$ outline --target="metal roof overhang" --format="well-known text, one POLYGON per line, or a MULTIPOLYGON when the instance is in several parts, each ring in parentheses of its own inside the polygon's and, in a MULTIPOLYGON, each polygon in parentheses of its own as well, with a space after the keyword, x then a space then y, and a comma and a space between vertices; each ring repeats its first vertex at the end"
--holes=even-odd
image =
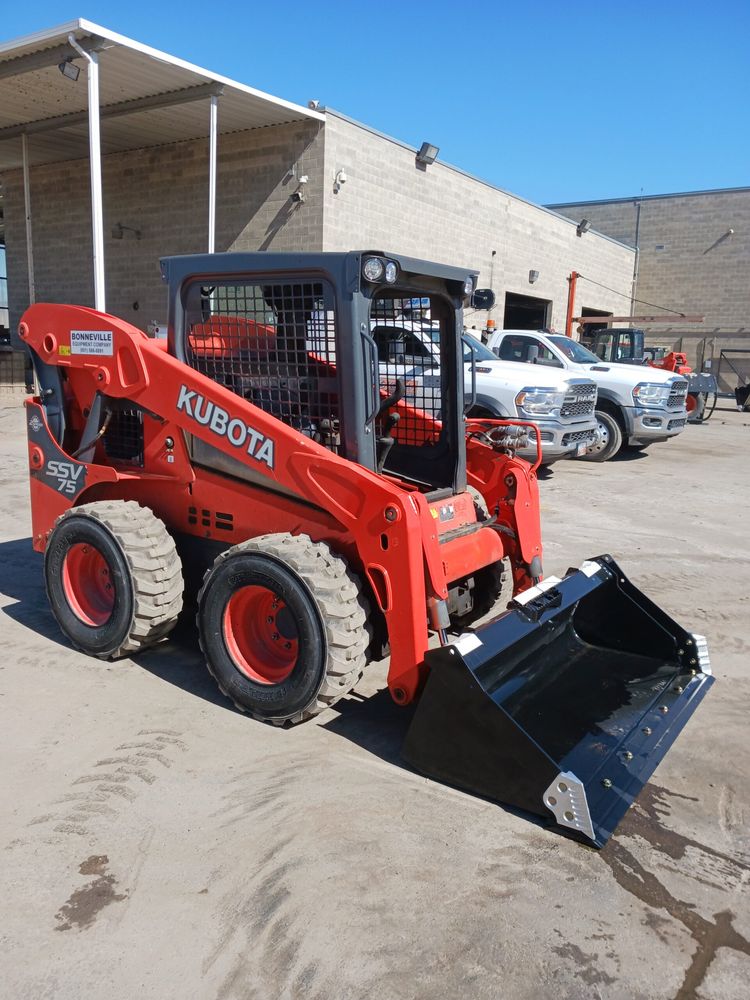
POLYGON ((86 20, 80 18, 57 27, 0 45, 0 171, 22 167, 22 132, 28 135, 28 163, 34 165, 88 157, 89 140, 85 59, 68 44, 71 33, 83 49, 96 52, 100 66, 101 154, 105 154, 209 136, 209 96, 219 93, 218 133, 225 133, 304 120, 325 120, 321 113, 269 95, 132 40, 86 20), (82 70, 76 83, 62 75, 57 66, 69 58, 82 70))
POLYGON ((324 114, 271 96, 134 41, 88 21, 81 19, 0 45, 0 172, 18 168, 23 169, 29 302, 35 302, 35 289, 30 178, 31 166, 88 157, 91 184, 92 246, 95 308, 103 312, 106 305, 101 164, 101 155, 207 137, 209 152, 207 245, 210 253, 214 250, 216 221, 217 139, 219 134, 307 120, 325 121, 324 114), (66 62, 80 70, 77 80, 60 72, 66 62))

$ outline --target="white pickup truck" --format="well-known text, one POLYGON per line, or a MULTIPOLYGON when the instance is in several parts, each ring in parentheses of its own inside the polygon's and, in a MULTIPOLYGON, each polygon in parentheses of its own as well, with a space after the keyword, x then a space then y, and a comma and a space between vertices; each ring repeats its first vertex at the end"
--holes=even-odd
POLYGON ((598 391, 596 415, 600 433, 598 441, 582 457, 590 461, 602 462, 614 456, 623 447, 640 450, 655 442, 665 441, 681 433, 687 422, 686 399, 689 382, 682 376, 657 369, 602 361, 582 345, 566 336, 523 330, 500 330, 491 335, 488 346, 495 356, 510 364, 534 365, 536 370, 556 370, 567 376, 592 378, 596 380, 598 391))
MULTIPOLYGON (((469 416, 517 419, 533 422, 540 428, 543 464, 547 465, 560 459, 584 454, 599 441, 595 414, 596 384, 590 376, 538 369, 521 369, 516 365, 497 360, 493 353, 473 337, 464 336, 465 394, 467 403, 472 402, 469 416)), ((439 330, 428 322, 391 318, 371 321, 371 334, 378 348, 381 388, 392 393, 398 378, 405 381, 405 401, 436 415, 440 409, 439 330)), ((531 457, 531 453, 522 452, 523 457, 531 457)))

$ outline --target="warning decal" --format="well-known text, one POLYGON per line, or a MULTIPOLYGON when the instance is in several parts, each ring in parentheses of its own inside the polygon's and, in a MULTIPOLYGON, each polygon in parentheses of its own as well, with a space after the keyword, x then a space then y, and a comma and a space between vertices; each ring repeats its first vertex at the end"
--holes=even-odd
POLYGON ((90 331, 70 330, 70 345, 71 353, 75 355, 106 355, 111 356, 113 352, 113 331, 90 331))

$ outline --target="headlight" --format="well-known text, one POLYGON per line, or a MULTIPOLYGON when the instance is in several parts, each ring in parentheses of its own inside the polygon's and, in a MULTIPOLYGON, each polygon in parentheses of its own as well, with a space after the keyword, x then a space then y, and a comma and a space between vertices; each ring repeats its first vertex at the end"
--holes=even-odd
POLYGON ((363 275, 368 281, 375 282, 379 281, 383 277, 385 266, 382 260, 376 257, 366 258, 363 267, 363 275))
POLYGON ((521 414, 532 417, 537 416, 557 416, 565 398, 565 392, 550 388, 526 387, 515 398, 516 406, 521 414))
POLYGON ((392 261, 388 261, 385 266, 385 280, 389 283, 393 283, 396 281, 398 274, 398 267, 396 263, 392 261))
POLYGON ((632 396, 635 404, 648 407, 657 407, 666 405, 670 395, 671 387, 669 384, 643 382, 635 386, 632 391, 632 396))

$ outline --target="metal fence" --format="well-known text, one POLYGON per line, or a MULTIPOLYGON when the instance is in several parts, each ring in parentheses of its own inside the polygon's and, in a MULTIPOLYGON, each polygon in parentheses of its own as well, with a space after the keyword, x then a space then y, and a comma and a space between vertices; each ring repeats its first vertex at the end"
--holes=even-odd
POLYGON ((27 384, 26 361, 26 354, 22 351, 18 351, 6 346, 0 346, 0 392, 4 397, 15 396, 24 392, 27 384))
POLYGON ((714 370, 720 394, 733 396, 735 388, 744 386, 750 383, 750 351, 742 349, 721 349, 719 354, 718 363, 714 366, 714 370))

